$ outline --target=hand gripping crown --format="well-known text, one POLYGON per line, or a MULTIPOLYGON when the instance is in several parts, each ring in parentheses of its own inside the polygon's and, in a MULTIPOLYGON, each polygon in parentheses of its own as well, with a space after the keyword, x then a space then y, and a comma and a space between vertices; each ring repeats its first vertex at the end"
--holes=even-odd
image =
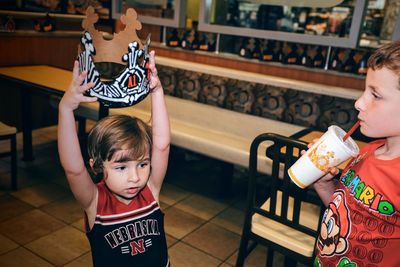
POLYGON ((89 91, 89 95, 97 97, 101 103, 109 107, 122 107, 134 105, 139 102, 148 95, 149 91, 148 73, 147 66, 149 54, 148 56, 148 42, 143 50, 139 48, 143 46, 136 34, 136 30, 133 30, 134 34, 127 32, 128 29, 141 29, 141 24, 136 19, 136 12, 132 9, 128 9, 125 16, 121 17, 121 21, 129 22, 137 26, 126 25, 125 31, 115 34, 113 40, 104 40, 101 33, 96 30, 93 25, 97 20, 96 15, 92 9, 88 7, 87 17, 82 24, 86 30, 81 39, 81 43, 84 50, 80 52, 78 58, 80 67, 80 71, 87 71, 87 76, 85 82, 93 82, 94 86, 89 91), (117 63, 124 62, 126 67, 110 82, 105 83, 101 80, 101 76, 95 65, 94 59, 99 60, 95 62, 112 62, 117 63), (126 53, 120 53, 121 42, 126 44, 124 49, 129 51, 126 53), (131 42, 122 42, 126 39, 131 39, 131 42), (99 53, 105 53, 100 56, 99 53))

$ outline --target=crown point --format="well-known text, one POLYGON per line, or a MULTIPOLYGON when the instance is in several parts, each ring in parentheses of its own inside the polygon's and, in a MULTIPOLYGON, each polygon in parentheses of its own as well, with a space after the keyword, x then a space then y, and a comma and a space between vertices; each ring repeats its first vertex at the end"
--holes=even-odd
POLYGON ((126 27, 118 33, 105 34, 94 27, 99 18, 93 7, 89 6, 86 11, 86 17, 82 22, 82 26, 85 31, 89 32, 93 41, 93 44, 96 49, 96 53, 93 58, 94 62, 114 62, 120 64, 125 64, 122 59, 123 55, 128 50, 129 43, 133 42, 137 42, 137 48, 144 47, 137 35, 137 30, 141 30, 142 26, 141 22, 137 18, 138 16, 136 11, 132 8, 127 9, 124 15, 121 16, 120 20, 126 27))

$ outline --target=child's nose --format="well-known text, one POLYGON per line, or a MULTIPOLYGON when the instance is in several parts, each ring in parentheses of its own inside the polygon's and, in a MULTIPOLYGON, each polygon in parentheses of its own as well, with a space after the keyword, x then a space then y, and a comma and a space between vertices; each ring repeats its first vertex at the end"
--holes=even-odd
POLYGON ((356 100, 355 105, 355 109, 359 111, 364 110, 365 104, 365 102, 363 98, 364 94, 356 100))
POLYGON ((137 172, 136 171, 132 171, 129 175, 128 180, 131 182, 135 182, 139 181, 139 177, 137 172))

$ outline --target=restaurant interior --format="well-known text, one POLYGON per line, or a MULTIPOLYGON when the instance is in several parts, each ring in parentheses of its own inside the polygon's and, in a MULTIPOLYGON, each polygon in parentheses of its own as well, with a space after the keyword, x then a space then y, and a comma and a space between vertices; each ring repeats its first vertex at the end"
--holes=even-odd
MULTIPOLYGON (((305 143, 319 137, 334 123, 347 131, 358 121, 354 102, 363 93, 368 58, 376 48, 400 37, 400 1, 375 0, 313 1, 303 1, 301 6, 294 5, 293 1, 229 0, 89 0, 15 1, 5 0, 0 4, 0 266, 92 266, 90 246, 85 234, 83 214, 70 189, 57 152, 57 109, 60 99, 69 85, 73 63, 83 48, 80 44, 83 31, 100 32, 104 42, 113 42, 113 38, 139 38, 139 47, 155 51, 158 74, 163 86, 171 127, 171 147, 168 169, 160 196, 160 206, 165 215, 165 229, 171 266, 312 266, 316 240, 324 207, 312 188, 302 189, 291 182, 283 157, 289 155, 282 148, 293 152, 287 160, 292 165, 305 143), (277 211, 271 205, 277 182, 280 190, 288 190, 287 199, 277 200, 278 214, 266 215, 277 211), (272 138, 264 133, 273 133, 289 138, 293 143, 272 138), (138 16, 120 19, 129 8, 134 8, 138 16), (89 23, 87 10, 90 6, 97 18, 89 23), (306 206, 296 205, 297 201, 307 202, 306 206)), ((148 97, 136 105, 115 107, 99 102, 81 105, 75 114, 78 132, 82 147, 86 144, 87 134, 99 118, 115 114, 129 114, 147 122, 151 120, 150 102, 148 97)), ((111 81, 124 67, 123 54, 118 54, 119 62, 110 62, 106 51, 98 44, 102 57, 97 65, 103 82, 111 81)), ((352 136, 360 145, 369 140, 356 129, 352 136)), ((84 159, 89 161, 83 147, 84 159)))

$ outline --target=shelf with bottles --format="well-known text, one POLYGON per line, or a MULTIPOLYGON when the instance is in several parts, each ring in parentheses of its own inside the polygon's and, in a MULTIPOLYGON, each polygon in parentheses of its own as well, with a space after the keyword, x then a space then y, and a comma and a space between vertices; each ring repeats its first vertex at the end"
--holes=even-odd
POLYGON ((188 28, 182 29, 173 28, 169 28, 167 32, 166 45, 172 48, 181 48, 187 50, 196 50, 212 52, 216 52, 216 34, 203 32, 199 32, 197 29, 197 22, 192 22, 188 28))
POLYGON ((275 62, 287 65, 297 65, 309 68, 329 70, 358 75, 365 75, 367 68, 367 61, 373 49, 362 48, 364 49, 354 49, 331 47, 275 41, 276 40, 262 40, 262 41, 252 38, 243 38, 242 45, 238 53, 239 56, 255 59, 266 62, 275 62))
POLYGON ((79 5, 74 2, 62 0, 60 1, 46 1, 48 2, 38 1, 22 0, 20 1, 7 1, 0 3, 0 31, 7 32, 12 32, 16 31, 25 32, 33 31, 40 32, 48 32, 59 31, 61 32, 82 31, 81 23, 85 16, 86 8, 90 5, 94 7, 95 11, 99 16, 97 24, 100 28, 109 28, 113 27, 113 20, 111 19, 110 12, 111 1, 84 1, 79 5))
MULTIPOLYGON (((34 32, 38 33, 49 32, 60 34, 68 34, 72 33, 81 34, 82 30, 82 20, 86 17, 79 15, 73 15, 73 17, 69 17, 69 15, 59 15, 44 13, 33 13, 33 17, 28 14, 18 15, 9 15, 9 13, 0 10, 0 32, 6 32, 27 33, 34 32)), ((99 30, 107 32, 111 32, 113 27, 113 22, 103 20, 99 20, 96 24, 99 30)))
POLYGON ((365 75, 366 71, 366 62, 373 49, 369 47, 363 47, 355 49, 323 46, 282 41, 261 39, 245 37, 229 36, 224 35, 220 36, 221 47, 216 47, 215 34, 211 33, 206 33, 197 31, 195 26, 187 29, 168 28, 167 32, 166 45, 171 48, 177 48, 189 50, 216 52, 220 54, 230 54, 234 56, 260 62, 282 65, 300 66, 308 69, 312 69, 324 71, 331 71, 356 75, 365 75))
POLYGON ((13 1, 8 0, 4 1, 0 1, 0 11, 19 18, 24 18, 43 17, 43 15, 48 13, 54 18, 75 20, 73 19, 81 19, 81 17, 85 15, 87 7, 92 6, 101 19, 107 20, 111 18, 111 0, 82 0, 78 1, 64 0, 48 0, 44 1, 32 0, 19 0, 13 1))

